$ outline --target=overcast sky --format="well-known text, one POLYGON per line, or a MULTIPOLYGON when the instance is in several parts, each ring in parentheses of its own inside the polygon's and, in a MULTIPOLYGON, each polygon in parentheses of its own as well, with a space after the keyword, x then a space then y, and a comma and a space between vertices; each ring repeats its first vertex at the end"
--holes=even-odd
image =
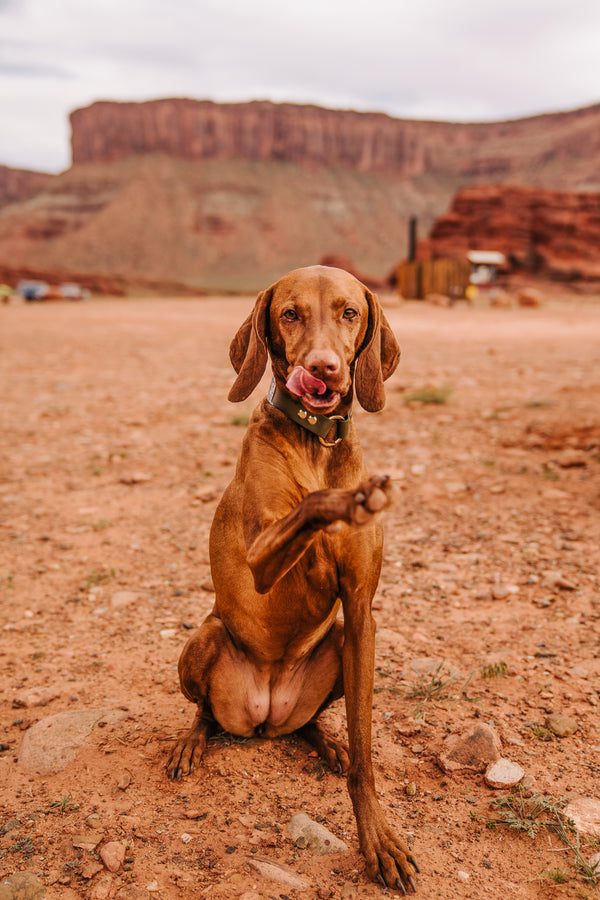
POLYGON ((600 101, 600 0, 345 0, 52 0, 0 0, 0 164, 58 172, 70 165, 68 112, 99 99, 140 100, 179 96, 226 101, 257 99, 315 103, 329 107, 381 111, 400 117, 471 121, 494 120, 580 107, 600 101))

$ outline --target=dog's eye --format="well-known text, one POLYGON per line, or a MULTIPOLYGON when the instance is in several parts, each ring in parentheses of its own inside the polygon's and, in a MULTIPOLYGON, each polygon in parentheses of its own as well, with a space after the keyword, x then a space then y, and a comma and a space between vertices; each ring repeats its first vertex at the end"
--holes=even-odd
POLYGON ((288 309, 286 310, 285 310, 282 317, 287 319, 289 321, 293 321, 298 319, 298 315, 295 309, 288 309))
POLYGON ((343 318, 348 319, 353 319, 358 315, 357 311, 352 308, 349 307, 345 309, 343 314, 343 318))

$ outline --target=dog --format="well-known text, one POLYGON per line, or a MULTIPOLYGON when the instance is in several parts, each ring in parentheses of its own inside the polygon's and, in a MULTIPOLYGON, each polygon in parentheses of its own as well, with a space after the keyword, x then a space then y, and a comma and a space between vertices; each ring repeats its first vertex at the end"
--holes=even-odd
POLYGON ((405 842, 388 826, 376 796, 371 757, 371 714, 373 693, 375 624, 370 610, 381 569, 383 536, 379 513, 391 503, 391 482, 387 476, 368 477, 352 418, 353 395, 366 411, 378 411, 385 405, 384 382, 395 370, 401 353, 376 296, 348 272, 331 267, 316 266, 294 270, 258 295, 254 308, 233 339, 229 355, 237 376, 229 395, 231 402, 246 400, 261 380, 270 357, 273 378, 269 394, 254 412, 246 432, 235 474, 216 510, 210 534, 210 556, 215 595, 213 610, 186 643, 179 661, 180 685, 185 698, 198 705, 194 723, 175 745, 166 768, 172 780, 191 773, 201 759, 209 737, 219 728, 239 736, 298 734, 310 743, 332 769, 346 774, 368 876, 391 889, 414 890, 418 866, 405 842), (328 705, 345 695, 348 729, 348 747, 323 730, 317 718, 328 705))

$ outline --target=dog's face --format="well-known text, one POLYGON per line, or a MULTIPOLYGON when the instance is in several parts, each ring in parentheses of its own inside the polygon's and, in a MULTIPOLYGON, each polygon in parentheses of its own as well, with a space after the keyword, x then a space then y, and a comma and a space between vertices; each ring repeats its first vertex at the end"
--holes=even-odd
POLYGON ((335 268, 316 266, 292 271, 258 296, 253 310, 239 330, 231 345, 230 356, 238 377, 229 395, 231 401, 244 400, 258 384, 270 354, 276 383, 302 399, 303 404, 315 412, 330 415, 343 400, 351 400, 354 381, 358 401, 369 411, 378 411, 385 403, 383 381, 393 373, 399 361, 400 351, 394 335, 381 310, 377 297, 348 272, 335 268))
POLYGON ((369 306, 364 290, 356 279, 344 271, 317 267, 294 271, 283 278, 274 287, 269 308, 269 347, 276 379, 286 384, 288 390, 301 398, 304 406, 315 412, 326 414, 332 413, 351 390, 353 378, 353 363, 366 336, 369 319, 369 306), (307 375, 292 380, 289 375, 297 368, 307 375))

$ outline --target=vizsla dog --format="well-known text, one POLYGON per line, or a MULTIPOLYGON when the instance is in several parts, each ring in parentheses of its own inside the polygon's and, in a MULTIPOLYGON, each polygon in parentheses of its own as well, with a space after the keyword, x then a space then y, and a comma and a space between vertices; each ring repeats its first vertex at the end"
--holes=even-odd
POLYGON ((270 356, 274 381, 268 396, 256 409, 247 429, 235 475, 216 510, 210 537, 210 558, 216 597, 214 609, 184 647, 178 666, 182 692, 199 707, 193 726, 177 743, 166 766, 171 779, 190 773, 200 761, 209 736, 219 727, 238 736, 278 736, 295 732, 311 743, 332 769, 346 773, 368 875, 393 889, 415 889, 414 873, 419 870, 406 844, 388 826, 376 796, 371 758, 371 716, 373 689, 375 627, 371 612, 382 560, 382 529, 377 513, 390 503, 391 486, 388 477, 368 477, 352 420, 353 395, 365 410, 378 411, 385 405, 383 383, 397 367, 400 349, 375 296, 350 274, 335 268, 316 266, 291 272, 261 294, 231 344, 230 355, 237 377, 228 399, 238 402, 247 398, 260 381, 270 356), (345 695, 350 748, 323 731, 317 717, 333 701, 345 695), (344 622, 337 618, 341 604, 344 622))

